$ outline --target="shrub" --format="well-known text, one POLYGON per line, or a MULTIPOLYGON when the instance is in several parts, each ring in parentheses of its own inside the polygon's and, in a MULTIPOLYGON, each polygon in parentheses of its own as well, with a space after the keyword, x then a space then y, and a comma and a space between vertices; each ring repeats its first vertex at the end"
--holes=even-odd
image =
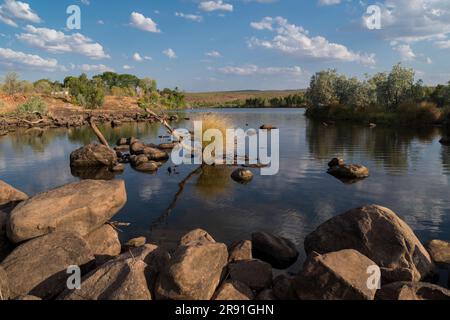
POLYGON ((47 105, 40 97, 34 96, 30 98, 26 101, 26 102, 18 107, 17 110, 18 113, 36 113, 45 114, 47 111, 47 105))

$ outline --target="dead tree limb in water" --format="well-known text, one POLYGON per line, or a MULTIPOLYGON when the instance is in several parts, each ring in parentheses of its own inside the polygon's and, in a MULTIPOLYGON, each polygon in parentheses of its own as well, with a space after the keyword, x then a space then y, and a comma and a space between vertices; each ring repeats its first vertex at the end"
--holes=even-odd
POLYGON ((89 123, 92 129, 99 140, 103 145, 109 148, 111 148, 110 147, 107 141, 101 132, 96 125, 94 120, 93 117, 89 117, 88 120, 89 123))
POLYGON ((165 119, 159 116, 154 112, 151 110, 147 108, 145 108, 145 111, 151 115, 161 123, 166 129, 169 133, 169 134, 173 136, 174 136, 179 142, 180 138, 176 133, 175 130, 171 127, 165 119))

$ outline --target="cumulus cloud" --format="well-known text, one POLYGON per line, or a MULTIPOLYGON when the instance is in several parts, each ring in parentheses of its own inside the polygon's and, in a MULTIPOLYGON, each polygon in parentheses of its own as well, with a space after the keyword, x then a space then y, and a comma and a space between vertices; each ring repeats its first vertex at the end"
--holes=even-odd
POLYGON ((176 11, 175 16, 183 18, 187 20, 193 21, 196 22, 201 22, 203 21, 203 17, 199 15, 190 14, 186 14, 181 12, 177 12, 176 11))
POLYGON ((282 75, 297 76, 302 75, 303 71, 299 66, 289 67, 260 67, 256 65, 250 64, 249 65, 239 66, 228 66, 217 69, 220 73, 230 75, 248 76, 259 75, 282 75))
POLYGON ((82 71, 87 73, 88 72, 101 73, 111 71, 109 72, 114 72, 114 69, 106 66, 107 65, 101 64, 83 64, 78 66, 78 68, 82 71))
POLYGON ((0 7, 0 21, 6 24, 15 27, 19 26, 15 20, 22 20, 35 23, 40 23, 41 19, 31 8, 29 4, 24 2, 13 0, 5 0, 3 4, 0 7))
POLYGON ((260 21, 251 23, 252 27, 258 30, 267 30, 276 34, 272 40, 262 40, 254 37, 249 42, 249 47, 259 47, 274 50, 302 58, 310 58, 324 60, 332 60, 350 62, 357 62, 366 65, 375 65, 375 55, 371 54, 356 52, 349 50, 345 45, 330 42, 326 38, 319 36, 312 37, 307 30, 300 26, 294 24, 290 24, 285 18, 279 17, 273 18, 269 16, 260 21))
POLYGON ((219 11, 223 11, 232 12, 233 10, 233 5, 231 4, 226 3, 221 0, 214 0, 212 1, 202 1, 199 5, 199 9, 208 12, 219 11))
POLYGON ((49 59, 43 58, 37 55, 27 54, 19 51, 15 51, 11 49, 7 48, 0 48, 0 64, 6 67, 11 69, 24 70, 34 70, 51 71, 55 71, 62 68, 58 63, 57 59, 49 59))
POLYGON ((138 12, 132 12, 130 19, 130 24, 134 27, 141 30, 154 33, 157 33, 162 32, 157 28, 157 24, 150 18, 146 17, 142 14, 138 12))
POLYGON ((39 28, 29 25, 24 29, 27 32, 16 35, 18 39, 32 46, 54 53, 65 53, 74 52, 88 57, 94 59, 98 59, 109 58, 109 55, 106 54, 102 46, 98 43, 96 43, 91 39, 79 33, 76 33, 69 35, 57 30, 45 28, 39 28))
POLYGON ((137 52, 133 54, 132 59, 137 62, 143 62, 145 60, 152 60, 152 58, 148 56, 142 56, 138 53, 137 52))
POLYGON ((165 50, 164 49, 163 54, 167 56, 168 58, 173 59, 177 58, 177 56, 174 50, 170 48, 169 48, 165 50))
POLYGON ((394 47, 395 48, 393 49, 399 53, 402 60, 403 61, 411 61, 415 60, 416 56, 416 55, 413 51, 410 45, 406 44, 402 44, 394 47))

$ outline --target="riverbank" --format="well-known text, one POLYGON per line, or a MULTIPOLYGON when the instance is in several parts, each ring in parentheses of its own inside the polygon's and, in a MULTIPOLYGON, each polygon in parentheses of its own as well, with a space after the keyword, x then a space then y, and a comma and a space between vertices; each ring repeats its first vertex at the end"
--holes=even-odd
POLYGON ((306 260, 302 269, 295 274, 282 272, 295 263, 300 255, 293 243, 279 236, 263 232, 254 232, 249 239, 240 240, 229 246, 217 241, 206 230, 196 229, 182 236, 175 250, 169 251, 154 244, 147 243, 144 236, 120 244, 117 228, 124 228, 127 224, 111 221, 128 200, 124 180, 104 181, 84 180, 57 188, 31 197, 1 181, 0 248, 0 291, 2 300, 232 300, 437 300, 450 299, 450 291, 439 284, 438 269, 448 269, 450 244, 439 240, 432 241, 426 246, 422 245, 410 227, 392 211, 384 207, 372 205, 351 210, 324 223, 305 238, 306 260), (70 286, 75 271, 81 273, 81 285, 79 289, 70 286))

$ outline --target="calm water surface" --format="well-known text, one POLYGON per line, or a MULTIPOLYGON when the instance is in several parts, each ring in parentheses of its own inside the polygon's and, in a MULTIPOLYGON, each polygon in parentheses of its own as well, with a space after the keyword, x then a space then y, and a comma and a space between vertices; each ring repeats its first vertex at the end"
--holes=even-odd
MULTIPOLYGON (((139 173, 128 166, 124 174, 115 177, 126 180, 128 202, 114 220, 132 223, 120 233, 123 240, 143 235, 153 242, 172 249, 181 235, 197 227, 206 229, 219 241, 227 243, 247 238, 255 231, 263 230, 290 238, 302 250, 304 237, 328 219, 351 208, 367 204, 378 204, 391 208, 406 220, 423 241, 434 239, 450 240, 450 148, 439 145, 440 129, 416 130, 377 128, 371 129, 360 126, 343 125, 327 127, 307 120, 301 110, 219 110, 239 128, 257 128, 264 123, 272 123, 280 128, 280 173, 275 176, 260 176, 258 170, 254 170, 255 178, 249 185, 239 185, 229 178, 233 168, 210 167, 189 179, 182 193, 175 199, 179 183, 197 166, 183 166, 178 169, 179 174, 168 174, 169 162, 154 175, 139 173), (371 178, 354 184, 346 184, 326 174, 328 160, 338 154, 349 162, 364 164, 371 169, 371 178)), ((72 174, 69 165, 69 152, 96 139, 89 128, 53 129, 41 133, 30 131, 0 137, 0 178, 31 195, 80 179, 72 174)), ((118 128, 102 127, 101 129, 113 145, 119 137, 135 136, 149 143, 160 143, 164 130, 157 124, 125 124, 118 128)), ((181 116, 194 119, 207 111, 190 111, 181 116)), ((177 127, 190 128, 191 120, 176 123, 177 127)), ((92 177, 92 173, 81 173, 82 177, 92 177)))

